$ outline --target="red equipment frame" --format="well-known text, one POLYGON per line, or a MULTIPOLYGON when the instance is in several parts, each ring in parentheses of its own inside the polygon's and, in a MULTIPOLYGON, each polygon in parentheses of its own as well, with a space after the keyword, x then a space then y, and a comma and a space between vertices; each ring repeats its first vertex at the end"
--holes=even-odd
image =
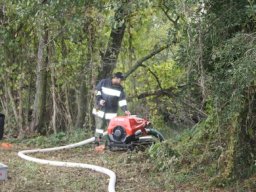
POLYGON ((124 128, 126 132, 126 136, 130 136, 135 134, 136 131, 141 130, 144 136, 145 134, 146 136, 146 132, 145 128, 150 124, 150 122, 144 119, 134 116, 119 116, 111 119, 107 130, 109 135, 113 133, 114 128, 120 126, 124 128))

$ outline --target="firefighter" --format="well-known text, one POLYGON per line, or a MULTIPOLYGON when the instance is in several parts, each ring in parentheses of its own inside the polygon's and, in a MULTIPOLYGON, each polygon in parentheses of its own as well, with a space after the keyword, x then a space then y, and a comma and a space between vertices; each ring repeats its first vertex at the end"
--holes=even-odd
MULTIPOLYGON (((110 119, 117 116, 118 107, 120 107, 122 110, 126 115, 130 115, 130 113, 127 107, 127 103, 125 95, 125 93, 122 86, 121 85, 121 81, 124 80, 124 76, 121 72, 117 72, 113 74, 112 78, 103 79, 97 84, 95 93, 96 95, 96 103, 94 108, 93 109, 93 113, 95 117, 96 128, 95 131, 95 141, 97 145, 103 144, 102 143, 102 136, 104 132, 104 128, 109 124, 110 119)), ((101 145, 102 147, 105 146, 101 145)))

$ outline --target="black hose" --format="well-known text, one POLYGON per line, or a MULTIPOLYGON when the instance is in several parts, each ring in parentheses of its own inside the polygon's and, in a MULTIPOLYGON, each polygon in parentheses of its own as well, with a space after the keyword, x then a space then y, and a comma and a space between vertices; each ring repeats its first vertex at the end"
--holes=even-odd
POLYGON ((153 128, 146 128, 146 131, 148 135, 151 135, 159 139, 161 143, 164 139, 164 138, 162 134, 160 132, 153 128))

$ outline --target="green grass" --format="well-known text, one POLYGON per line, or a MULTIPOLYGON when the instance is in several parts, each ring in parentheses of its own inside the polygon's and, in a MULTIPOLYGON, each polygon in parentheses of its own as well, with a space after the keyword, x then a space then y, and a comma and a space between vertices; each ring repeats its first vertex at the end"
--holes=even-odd
MULTIPOLYGON (((207 162, 203 162, 199 167, 193 167, 188 158, 195 156, 195 154, 181 154, 177 146, 177 142, 173 140, 167 140, 143 151, 123 151, 113 152, 106 150, 103 154, 99 154, 94 151, 94 145, 91 144, 77 148, 55 152, 33 154, 32 156, 45 159, 57 160, 73 162, 77 162, 93 164, 106 167, 116 172, 117 176, 116 192, 128 191, 145 192, 188 191, 249 191, 256 186, 254 178, 249 179, 232 186, 226 186, 223 188, 219 188, 209 185, 209 178, 216 176, 216 164, 207 162)), ((12 142, 14 146, 11 150, 0 150, 1 162, 8 165, 8 173, 9 179, 4 182, 0 182, 0 191, 15 192, 42 192, 47 191, 66 192, 87 191, 89 192, 106 191, 108 183, 108 177, 102 174, 93 171, 74 168, 65 168, 42 165, 20 159, 17 155, 17 151, 28 149, 50 147, 64 145, 80 141, 91 137, 90 133, 86 133, 81 130, 69 134, 61 133, 47 137, 41 136, 23 140, 7 140, 4 142, 12 142)))

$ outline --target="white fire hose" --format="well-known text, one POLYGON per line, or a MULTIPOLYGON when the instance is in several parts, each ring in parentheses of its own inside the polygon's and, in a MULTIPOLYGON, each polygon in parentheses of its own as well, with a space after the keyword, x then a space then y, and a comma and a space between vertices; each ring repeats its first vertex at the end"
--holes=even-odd
MULTIPOLYGON (((56 147, 52 148, 38 149, 26 150, 18 152, 18 156, 22 158, 23 159, 41 164, 51 165, 55 166, 66 167, 70 167, 81 168, 90 169, 94 171, 102 173, 108 175, 110 178, 108 187, 108 191, 111 192, 115 192, 116 174, 112 171, 106 168, 94 165, 79 163, 68 162, 56 161, 49 160, 36 158, 26 155, 27 154, 42 152, 47 152, 60 150, 65 149, 69 149, 84 145, 95 141, 95 137, 93 137, 88 139, 77 143, 71 144, 64 146, 56 147)), ((104 136, 106 133, 105 131, 104 136)))

